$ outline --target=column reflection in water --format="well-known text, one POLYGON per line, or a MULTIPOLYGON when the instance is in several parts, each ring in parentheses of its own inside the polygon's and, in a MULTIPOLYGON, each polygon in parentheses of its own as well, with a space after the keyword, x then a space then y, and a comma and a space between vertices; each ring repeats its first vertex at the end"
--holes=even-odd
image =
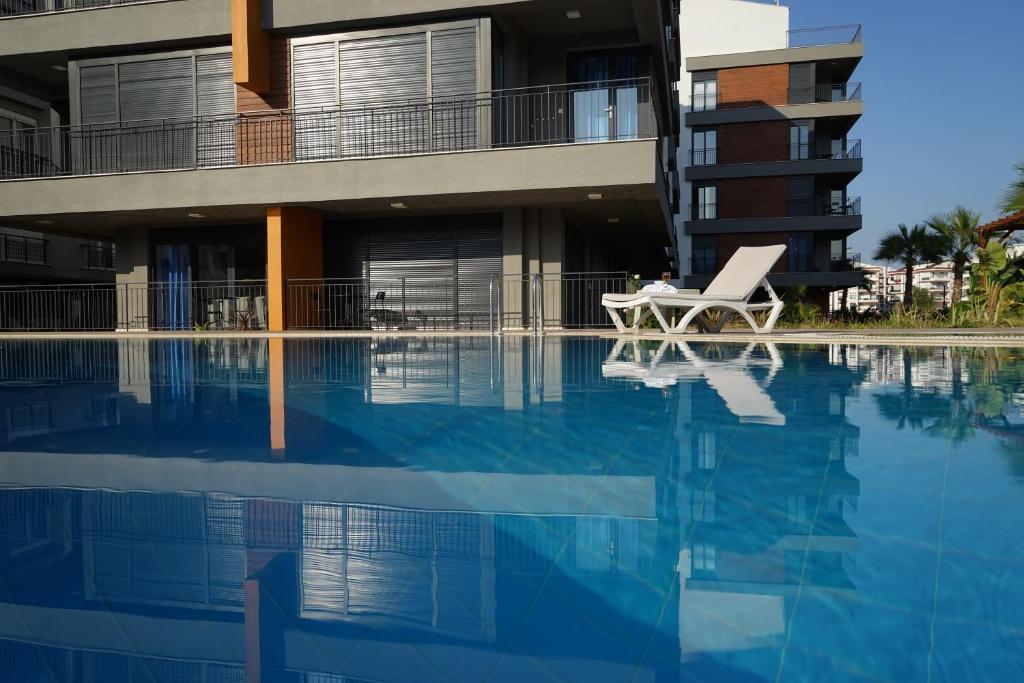
POLYGON ((566 680, 727 680, 775 677, 784 649, 813 648, 826 637, 795 617, 799 610, 831 614, 830 630, 852 630, 859 600, 857 515, 862 483, 853 473, 861 434, 847 412, 852 401, 876 407, 880 418, 937 427, 949 440, 962 433, 949 416, 978 415, 977 430, 1014 438, 1012 363, 1007 358, 863 352, 851 347, 796 347, 575 339, 202 340, 11 343, 0 348, 0 411, 6 416, 0 446, 0 671, 16 673, 14 680, 294 681, 359 680, 534 680, 540 672, 566 680))

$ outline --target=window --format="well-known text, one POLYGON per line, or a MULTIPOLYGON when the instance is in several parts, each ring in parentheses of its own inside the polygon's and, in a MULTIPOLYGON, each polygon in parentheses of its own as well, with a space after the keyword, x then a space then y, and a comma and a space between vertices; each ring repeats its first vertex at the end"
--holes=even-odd
POLYGON ((699 186, 695 188, 694 193, 693 220, 712 220, 717 219, 717 187, 712 185, 710 186, 699 186))
POLYGON ((845 137, 840 137, 831 139, 831 155, 833 159, 842 159, 847 157, 847 142, 845 137))
POLYGON ((788 245, 789 265, 789 272, 793 272, 802 273, 811 272, 812 242, 811 236, 806 234, 795 234, 790 236, 788 245))
POLYGON ((692 111, 697 112, 716 110, 718 102, 717 81, 717 74, 700 76, 695 74, 694 79, 692 93, 692 111))
POLYGON ((811 125, 808 123, 794 123, 790 129, 790 160, 806 160, 811 158, 811 125))
POLYGON ((693 255, 692 259, 693 273, 697 275, 708 274, 715 274, 718 269, 718 251, 717 238, 712 236, 696 236, 693 238, 692 251, 693 255))
POLYGON ((830 197, 828 211, 830 215, 846 215, 846 192, 842 189, 832 189, 830 192, 830 197))
POLYGON ((640 128, 640 111, 649 105, 649 93, 643 91, 638 80, 649 74, 649 59, 643 51, 636 49, 619 49, 574 55, 570 63, 569 78, 576 85, 572 94, 573 128, 573 140, 580 141, 634 140, 648 133, 640 128))
POLYGON ((830 257, 833 262, 845 260, 845 247, 844 240, 832 240, 830 243, 830 257))
POLYGON ((717 130, 694 130, 692 136, 692 165, 696 166, 713 165, 717 163, 717 130))

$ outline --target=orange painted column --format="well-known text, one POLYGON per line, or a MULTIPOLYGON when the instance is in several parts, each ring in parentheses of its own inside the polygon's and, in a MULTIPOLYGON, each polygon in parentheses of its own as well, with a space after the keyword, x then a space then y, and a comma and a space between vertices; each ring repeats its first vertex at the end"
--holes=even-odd
POLYGON ((268 340, 269 348, 269 385, 268 389, 269 393, 271 452, 272 457, 277 460, 284 460, 286 455, 285 412, 285 378, 284 339, 277 337, 268 340))
POLYGON ((268 94, 271 89, 271 73, 270 40, 262 25, 262 0, 231 0, 232 53, 233 57, 233 77, 235 84, 243 87, 257 94, 268 94))
POLYGON ((267 272, 268 326, 270 331, 283 331, 290 326, 311 327, 315 325, 319 285, 314 282, 307 282, 289 292, 288 280, 320 280, 323 276, 323 251, 322 218, 317 212, 295 207, 273 207, 267 209, 267 272))

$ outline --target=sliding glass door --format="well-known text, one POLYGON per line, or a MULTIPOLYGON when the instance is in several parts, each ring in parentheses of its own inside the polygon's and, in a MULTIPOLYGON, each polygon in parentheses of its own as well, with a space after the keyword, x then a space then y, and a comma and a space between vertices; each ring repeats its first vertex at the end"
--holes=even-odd
POLYGON ((641 109, 649 105, 650 93, 639 80, 649 72, 643 51, 632 49, 579 53, 571 58, 570 68, 572 119, 572 139, 576 142, 599 142, 613 140, 633 140, 641 137, 641 109))

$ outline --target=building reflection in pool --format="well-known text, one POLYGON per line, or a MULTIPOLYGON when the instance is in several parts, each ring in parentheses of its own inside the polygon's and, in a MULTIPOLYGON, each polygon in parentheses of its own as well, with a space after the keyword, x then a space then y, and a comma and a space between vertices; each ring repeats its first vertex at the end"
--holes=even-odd
POLYGON ((760 676, 792 627, 793 599, 841 604, 857 594, 846 567, 856 560, 858 541, 846 517, 856 510, 861 485, 846 467, 858 451, 859 430, 846 417, 846 402, 872 374, 852 348, 813 349, 785 354, 768 345, 613 344, 603 340, 437 339, 423 340, 117 341, 7 344, 2 350, 0 410, 6 416, 0 458, 0 667, 18 680, 157 680, 253 681, 434 680, 440 670, 456 680, 529 679, 537 663, 568 680, 589 680, 598 665, 605 679, 677 680, 681 666, 697 677, 741 671, 760 676))

